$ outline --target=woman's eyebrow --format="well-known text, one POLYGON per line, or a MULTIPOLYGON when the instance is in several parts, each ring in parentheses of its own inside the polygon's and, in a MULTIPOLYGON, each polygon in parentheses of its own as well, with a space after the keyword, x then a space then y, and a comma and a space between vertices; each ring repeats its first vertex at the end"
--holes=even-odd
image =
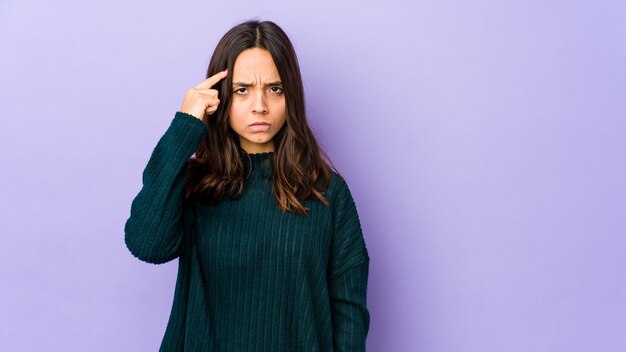
MULTIPOLYGON (((246 87, 253 86, 253 84, 252 83, 242 82, 233 82, 233 85, 241 86, 246 87)), ((282 85, 282 82, 280 81, 275 81, 273 82, 268 82, 262 85, 265 85, 263 86, 278 85, 282 85)))

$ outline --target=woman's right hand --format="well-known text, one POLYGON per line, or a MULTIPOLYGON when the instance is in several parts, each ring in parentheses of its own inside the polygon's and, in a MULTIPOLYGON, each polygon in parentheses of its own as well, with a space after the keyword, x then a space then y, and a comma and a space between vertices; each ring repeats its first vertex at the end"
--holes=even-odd
POLYGON ((218 91, 210 88, 227 76, 227 70, 224 70, 208 78, 196 86, 187 91, 183 103, 179 111, 192 115, 201 120, 202 120, 205 114, 211 115, 216 111, 220 102, 218 98, 218 91))

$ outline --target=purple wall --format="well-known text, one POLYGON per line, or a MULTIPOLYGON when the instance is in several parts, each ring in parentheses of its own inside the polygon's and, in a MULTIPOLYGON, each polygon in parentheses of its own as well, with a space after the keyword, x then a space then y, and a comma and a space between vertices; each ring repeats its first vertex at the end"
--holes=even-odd
POLYGON ((0 104, 3 124, 0 130, 0 234, 0 351, 156 351, 171 308, 177 260, 159 267, 136 260, 124 246, 123 228, 151 151, 180 106, 185 90, 203 80, 208 60, 218 39, 233 25, 253 17, 275 21, 285 29, 296 46, 304 76, 310 122, 323 145, 348 180, 357 203, 371 260, 368 300, 372 318, 367 350, 448 352, 467 351, 626 351, 626 6, 624 1, 454 1, 394 3, 320 1, 300 3, 273 1, 208 2, 90 1, 3 1, 0 5, 0 104))

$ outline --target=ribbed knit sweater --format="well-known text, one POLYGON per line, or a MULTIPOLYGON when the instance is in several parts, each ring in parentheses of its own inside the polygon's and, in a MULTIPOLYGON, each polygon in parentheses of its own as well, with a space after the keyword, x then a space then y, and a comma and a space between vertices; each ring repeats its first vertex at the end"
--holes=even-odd
POLYGON ((252 163, 242 196, 237 200, 229 199, 213 204, 196 200, 184 200, 183 193, 188 161, 207 133, 207 124, 191 115, 177 111, 171 124, 158 142, 143 172, 143 185, 131 204, 130 215, 124 227, 126 245, 133 255, 145 262, 159 264, 178 258, 178 271, 170 317, 159 351, 231 351, 235 352, 328 351, 365 351, 370 315, 366 304, 369 258, 354 200, 344 179, 332 170, 330 185, 324 196, 331 203, 328 208, 318 200, 307 199, 301 203, 310 210, 307 217, 291 212, 280 212, 272 192, 271 169, 269 161, 274 152, 248 154, 252 163))

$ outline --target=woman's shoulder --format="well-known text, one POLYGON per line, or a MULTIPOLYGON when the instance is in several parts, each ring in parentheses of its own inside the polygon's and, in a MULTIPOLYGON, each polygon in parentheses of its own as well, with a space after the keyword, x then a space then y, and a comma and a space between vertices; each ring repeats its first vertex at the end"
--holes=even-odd
POLYGON ((327 191, 327 198, 333 203, 340 201, 347 198, 352 198, 351 192, 347 182, 345 178, 340 173, 335 170, 331 169, 330 172, 330 180, 329 185, 327 191))

